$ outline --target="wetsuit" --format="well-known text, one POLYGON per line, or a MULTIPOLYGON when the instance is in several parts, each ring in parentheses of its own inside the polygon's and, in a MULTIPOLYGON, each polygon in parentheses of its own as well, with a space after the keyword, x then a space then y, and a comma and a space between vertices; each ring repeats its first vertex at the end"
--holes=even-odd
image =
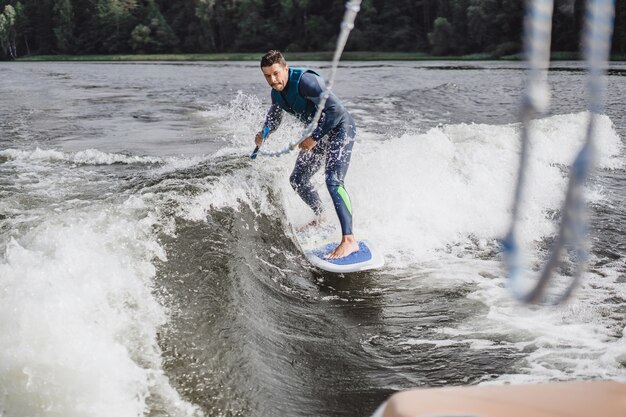
MULTIPOLYGON (((291 185, 303 200, 318 216, 323 210, 321 201, 310 180, 320 168, 325 157, 325 181, 341 225, 343 235, 352 235, 352 206, 344 185, 344 180, 349 164, 356 131, 355 124, 351 116, 337 97, 331 93, 325 104, 321 117, 311 136, 317 144, 309 151, 300 151, 290 178, 291 185)), ((308 125, 313 118, 320 102, 324 87, 324 80, 313 71, 302 68, 289 68, 289 80, 282 92, 272 91, 272 104, 266 118, 264 127, 271 132, 279 126, 282 120, 283 111, 286 111, 308 125)))

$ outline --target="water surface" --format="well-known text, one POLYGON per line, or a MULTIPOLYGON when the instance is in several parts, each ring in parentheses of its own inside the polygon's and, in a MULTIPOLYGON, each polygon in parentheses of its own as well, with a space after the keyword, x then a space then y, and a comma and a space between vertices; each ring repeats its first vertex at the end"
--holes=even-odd
MULTIPOLYGON (((381 271, 342 276, 321 272, 309 266, 298 250, 290 228, 310 221, 311 215, 287 183, 296 155, 249 160, 254 134, 259 130, 269 103, 269 90, 255 62, 221 63, 0 63, 0 414, 8 416, 186 416, 367 416, 394 391, 416 387, 588 379, 626 379, 626 249, 624 138, 626 131, 626 65, 613 63, 608 80, 607 114, 600 120, 598 169, 589 187, 592 256, 581 288, 566 306, 544 309, 523 307, 512 301, 506 289, 498 242, 508 227, 519 149, 517 115, 524 72, 520 63, 390 62, 341 64, 334 89, 354 115, 359 132, 346 185, 355 206, 355 233, 376 242, 388 263, 381 271)), ((535 123, 524 228, 532 268, 542 263, 556 228, 567 179, 567 168, 583 140, 586 125, 584 75, 580 62, 558 63, 549 76, 553 104, 549 114, 535 123)), ((295 121, 287 120, 266 146, 277 150, 301 131, 295 121)), ((328 73, 327 64, 310 62, 300 64, 328 73)), ((568 260, 558 279, 567 280, 571 270, 568 260)), ((316 180, 329 207, 321 174, 316 180)))

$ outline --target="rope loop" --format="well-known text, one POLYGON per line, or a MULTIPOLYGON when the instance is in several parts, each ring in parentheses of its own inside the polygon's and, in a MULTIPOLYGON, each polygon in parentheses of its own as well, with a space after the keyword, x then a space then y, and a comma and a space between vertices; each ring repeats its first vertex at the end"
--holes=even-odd
POLYGON ((615 0, 588 0, 585 20, 584 43, 587 73, 588 110, 590 115, 585 142, 572 164, 566 196, 561 212, 562 217, 557 236, 547 261, 538 278, 530 288, 522 282, 522 255, 516 232, 519 226, 519 209, 523 196, 526 168, 529 157, 530 123, 535 114, 545 112, 549 104, 547 81, 547 71, 549 63, 550 40, 553 0, 533 0, 530 4, 525 23, 525 48, 529 65, 529 73, 521 109, 522 127, 520 137, 521 141, 520 162, 510 228, 502 242, 502 246, 509 284, 515 298, 526 303, 538 303, 559 304, 568 298, 580 281, 588 255, 586 238, 588 227, 585 218, 586 210, 584 196, 584 186, 594 165, 596 126, 597 119, 604 111, 605 73, 608 63, 615 8, 615 0), (561 258, 568 249, 574 259, 574 272, 569 282, 561 292, 548 298, 545 291, 553 277, 554 271, 561 263, 561 258))

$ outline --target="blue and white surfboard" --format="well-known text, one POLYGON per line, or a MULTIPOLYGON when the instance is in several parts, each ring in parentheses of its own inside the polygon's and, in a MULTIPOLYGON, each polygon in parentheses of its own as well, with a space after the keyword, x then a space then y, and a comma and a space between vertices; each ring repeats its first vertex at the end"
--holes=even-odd
POLYGON ((369 241, 365 240, 358 241, 359 247, 359 251, 353 253, 346 257, 337 259, 324 259, 325 255, 336 248, 339 244, 338 242, 328 243, 316 248, 310 249, 303 248, 303 252, 306 257, 314 266, 327 271, 337 273, 345 273, 362 271, 380 268, 384 265, 384 258, 369 241))

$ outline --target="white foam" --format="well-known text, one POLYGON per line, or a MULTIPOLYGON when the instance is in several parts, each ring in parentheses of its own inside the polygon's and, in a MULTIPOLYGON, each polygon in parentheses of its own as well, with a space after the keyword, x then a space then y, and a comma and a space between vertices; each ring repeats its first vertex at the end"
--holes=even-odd
MULTIPOLYGON (((603 377, 619 378, 626 358, 624 335, 616 336, 606 326, 607 320, 603 315, 603 297, 620 292, 617 277, 620 266, 607 266, 601 275, 586 273, 582 282, 594 282, 594 288, 584 285, 576 294, 578 300, 556 310, 526 309, 512 300, 506 288, 502 266, 497 258, 498 242, 508 228, 520 153, 519 125, 458 124, 437 127, 424 132, 382 137, 360 128, 346 182, 355 211, 354 220, 356 237, 372 239, 386 254, 387 271, 427 270, 417 284, 412 281, 404 285, 443 288, 471 284, 475 289, 469 297, 487 306, 487 314, 474 316, 456 327, 440 329, 445 340, 409 339, 401 342, 405 348, 424 343, 435 343, 441 346, 464 344, 475 350, 495 350, 505 348, 525 352, 513 373, 502 376, 497 382, 603 377), (607 288, 603 291, 598 290, 600 282, 607 288), (481 260, 480 253, 489 254, 481 260)), ((533 260, 539 263, 537 245, 556 231, 553 213, 560 209, 567 184, 568 167, 584 140, 588 113, 551 116, 534 122, 524 207, 523 241, 528 245, 533 260)), ((213 204, 237 207, 242 200, 254 205, 259 197, 265 207, 266 184, 281 197, 288 221, 296 226, 312 219, 311 212, 290 187, 288 179, 296 156, 296 152, 279 158, 260 157, 251 164, 251 178, 239 174, 229 179, 224 177, 194 203, 198 208, 213 204), (248 181, 257 182, 260 186, 250 185, 248 181)), ((624 168, 623 145, 608 117, 602 116, 597 127, 597 166, 601 169, 624 168)), ((247 134, 233 137, 233 146, 244 151, 250 148, 257 121, 248 120, 247 134)), ((333 221, 332 207, 321 172, 313 179, 333 221)), ((288 124, 274 134, 273 139, 285 143, 299 130, 288 124)), ((607 198, 600 188, 587 194, 594 201, 607 198)))
POLYGON ((412 338, 399 342, 399 345, 404 346, 430 345, 433 345, 438 348, 443 347, 455 346, 459 344, 459 342, 454 340, 445 340, 423 339, 412 338))
MULTIPOLYGON (((460 124, 439 127, 420 134, 408 133, 390 140, 373 142, 366 139, 356 143, 346 183, 355 209, 355 232, 372 240, 385 252, 390 267, 401 270, 436 263, 439 269, 425 278, 424 286, 435 287, 472 283, 478 289, 469 296, 489 307, 487 317, 477 316, 450 331, 448 340, 435 343, 469 343, 470 348, 478 350, 503 348, 492 344, 492 340, 513 339, 512 349, 531 352, 518 366, 520 372, 503 376, 499 381, 538 380, 602 377, 618 378, 624 363, 624 337, 615 339, 605 327, 601 309, 603 293, 586 287, 575 294, 584 299, 552 312, 528 310, 513 302, 506 288, 501 265, 490 256, 490 260, 473 259, 480 252, 498 250, 497 240, 503 237, 508 227, 519 156, 519 125, 460 124), (464 254, 465 246, 473 249, 464 254)), ((526 201, 522 209, 525 217, 523 235, 533 260, 537 261, 536 247, 541 240, 556 232, 552 213, 561 207, 567 183, 568 166, 583 143, 587 120, 587 113, 549 117, 535 122, 527 184, 526 201)), ((622 144, 608 117, 601 117, 598 127, 598 166, 603 169, 623 168, 622 144)), ((291 219, 298 219, 307 209, 277 176, 291 219)), ((600 189, 587 196, 597 200, 604 198, 600 189)), ((587 273, 583 282, 597 281, 598 275, 587 273)), ((617 286, 615 278, 605 283, 612 292, 617 286)), ((616 267, 604 272, 605 276, 615 275, 616 267)), ((323 183, 317 179, 321 195, 325 195, 323 183)), ((419 340, 406 340, 406 344, 419 343, 419 340)))
MULTIPOLYGON (((469 242, 493 248, 497 240, 503 237, 508 227, 519 158, 519 125, 458 124, 436 127, 424 133, 408 133, 386 140, 360 126, 346 183, 354 208, 354 229, 357 236, 374 240, 387 257, 394 259, 390 266, 401 267, 411 264, 416 258, 425 261, 438 256, 437 252, 452 245, 469 242)), ((552 214, 561 207, 567 183, 568 167, 583 142, 589 115, 584 112, 550 117, 533 122, 531 152, 527 176, 527 187, 522 211, 525 222, 520 229, 522 242, 536 243, 556 232, 552 214)), ((282 196, 289 221, 296 226, 307 223, 313 217, 309 209, 292 190, 288 180, 297 152, 277 158, 260 156, 250 164, 260 182, 273 184, 272 188, 282 196)), ((217 106, 208 113, 230 128, 232 144, 244 154, 252 149, 254 134, 260 129, 265 110, 257 98, 240 93, 228 106, 217 106)), ((622 144, 609 117, 601 116, 597 125, 598 168, 608 169, 623 168, 622 144)), ((301 127, 286 115, 282 124, 265 147, 271 150, 280 149, 301 132, 301 127)), ((201 203, 206 204, 216 196, 219 202, 224 195, 237 196, 232 202, 246 199, 226 180, 209 192, 201 203)), ((325 189, 323 172, 312 179, 333 219, 332 205, 325 189)), ((594 190, 589 196, 597 200, 604 198, 600 190, 594 190)), ((247 183, 243 194, 255 191, 247 183)), ((240 185, 249 180, 238 178, 240 185)))
POLYGON ((243 145, 245 143, 250 150, 254 149, 253 143, 255 134, 262 130, 262 124, 266 113, 266 109, 261 104, 260 100, 255 96, 246 94, 241 91, 237 91, 236 97, 226 105, 213 105, 206 110, 199 112, 199 116, 209 119, 214 119, 216 123, 211 123, 213 133, 220 133, 233 142, 243 145))
MULTIPOLYGON (((476 124, 461 124, 434 128, 423 134, 407 134, 389 141, 374 143, 356 143, 346 183, 355 208, 355 231, 377 241, 382 249, 390 255, 407 254, 411 258, 425 258, 452 243, 465 240, 470 236, 480 240, 490 241, 503 237, 509 222, 513 190, 516 182, 519 153, 518 125, 499 126, 476 124)), ((585 113, 551 117, 537 122, 534 129, 533 156, 529 167, 524 215, 527 220, 523 228, 525 241, 537 241, 554 232, 554 221, 547 215, 561 206, 566 186, 566 172, 561 165, 571 163, 582 140, 586 121, 585 113)), ((603 117, 599 126, 599 167, 612 168, 621 164, 621 143, 608 118, 603 117)))
POLYGON ((482 271, 489 271, 492 279, 475 279, 476 289, 468 297, 488 307, 487 314, 471 318, 455 326, 437 329, 443 336, 460 343, 469 342, 472 349, 480 351, 487 349, 506 349, 520 352, 520 359, 513 367, 511 371, 487 383, 521 383, 588 378, 600 378, 626 380, 623 368, 626 361, 626 336, 623 329, 615 329, 621 321, 611 317, 620 312, 619 305, 605 304, 608 298, 626 298, 626 289, 618 283, 619 274, 615 268, 607 268, 599 275, 589 272, 584 275, 582 287, 577 290, 574 297, 566 305, 548 308, 527 307, 514 301, 506 290, 502 270, 495 264, 482 266, 482 271), (494 339, 499 341, 498 345, 489 346, 494 339))
POLYGON ((104 152, 94 149, 90 149, 73 153, 67 153, 52 149, 42 149, 38 147, 33 150, 27 150, 7 149, 0 152, 0 156, 13 160, 48 161, 52 162, 57 161, 62 161, 76 164, 99 165, 126 164, 158 164, 164 162, 160 158, 133 156, 104 152))
POLYGON ((156 341, 156 331, 167 319, 163 309, 150 293, 155 270, 151 259, 165 256, 151 231, 156 219, 133 197, 120 207, 95 207, 90 210, 76 210, 50 217, 21 238, 11 240, 0 260, 0 403, 0 414, 4 416, 141 416, 147 412, 147 400, 149 395, 169 404, 164 407, 172 415, 192 415, 195 411, 174 392, 161 370, 160 350, 156 341))
POLYGON ((258 177, 244 171, 239 171, 234 173, 222 175, 213 182, 207 183, 204 179, 193 184, 204 191, 191 197, 181 194, 174 193, 166 196, 177 203, 176 215, 182 218, 193 221, 204 221, 209 211, 232 207, 238 211, 242 203, 249 206, 253 211, 270 215, 275 211, 275 207, 268 201, 266 192, 263 188, 263 184, 258 177))

